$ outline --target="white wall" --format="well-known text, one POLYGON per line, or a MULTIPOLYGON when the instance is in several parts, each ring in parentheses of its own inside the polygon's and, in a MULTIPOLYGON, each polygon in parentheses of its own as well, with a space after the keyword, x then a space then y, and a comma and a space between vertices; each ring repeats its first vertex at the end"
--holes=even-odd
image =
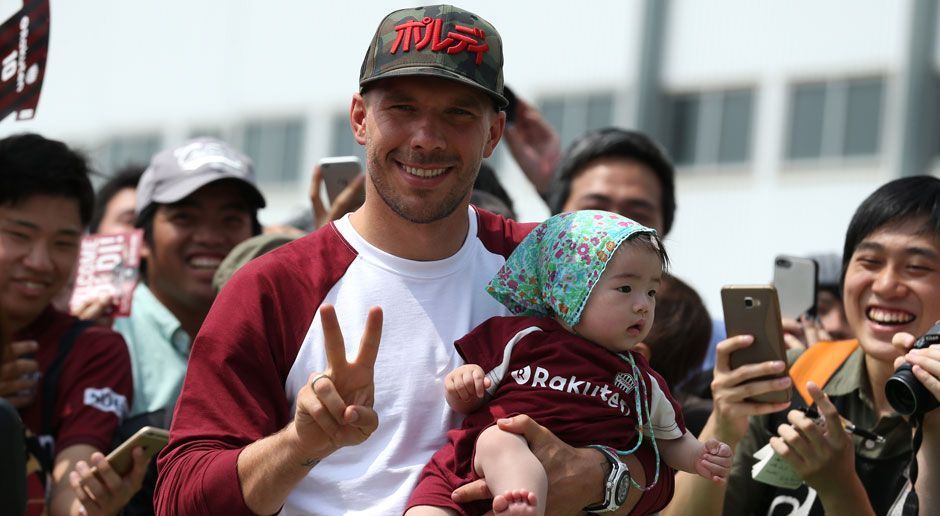
MULTIPOLYGON (((310 109, 345 109, 357 83, 361 61, 375 29, 384 14, 404 4, 377 0, 335 3, 272 0, 166 0, 158 2, 117 2, 105 0, 53 0, 49 66, 36 122, 2 125, 3 133, 21 129, 40 130, 59 137, 85 138, 126 128, 176 127, 253 114, 310 109)), ((526 95, 547 85, 556 89, 587 83, 623 84, 634 67, 634 54, 620 50, 634 45, 636 20, 630 9, 636 2, 594 1, 595 16, 573 16, 568 2, 506 2, 491 0, 469 0, 460 4, 493 22, 504 38, 507 82, 526 95)))
MULTIPOLYGON (((110 135, 161 131, 167 145, 184 139, 191 128, 232 127, 247 118, 303 113, 308 116, 306 150, 299 176, 300 188, 267 188, 271 207, 262 214, 262 220, 278 220, 304 204, 308 169, 329 150, 331 116, 347 111, 351 94, 357 89, 359 69, 368 44, 382 16, 409 3, 372 0, 349 2, 306 2, 279 0, 173 0, 138 2, 52 0, 52 25, 47 73, 36 119, 29 122, 0 121, 0 135, 31 130, 92 148, 110 135)), ((506 80, 522 96, 586 85, 610 87, 625 84, 635 67, 636 52, 623 50, 637 47, 640 2, 608 0, 592 2, 591 13, 574 13, 569 2, 505 2, 493 0, 468 0, 459 4, 494 23, 504 39, 506 80)), ((504 159, 507 186, 521 192, 518 210, 523 218, 534 221, 548 214, 517 169, 504 159)), ((0 0, 0 7, 15 11, 16 0, 0 0)))
MULTIPOLYGON (((682 171, 678 180, 678 215, 668 242, 676 273, 696 286, 715 315, 719 314, 718 288, 728 282, 768 282, 774 254, 840 250, 846 225, 858 202, 895 173, 899 109, 898 82, 906 50, 911 0, 766 0, 670 0, 662 69, 667 92, 749 85, 756 87, 752 161, 743 169, 682 171), (883 154, 871 162, 793 168, 782 161, 788 83, 877 72, 888 77, 883 154)), ((91 147, 114 134, 161 131, 167 145, 180 140, 194 127, 232 126, 250 117, 302 113, 308 117, 305 153, 297 187, 267 191, 273 207, 261 216, 266 220, 275 219, 305 203, 306 171, 329 150, 330 116, 347 109, 366 47, 383 14, 409 3, 370 0, 326 3, 279 0, 178 0, 120 2, 111 0, 52 0, 52 26, 48 69, 36 120, 29 122, 1 121, 0 136, 27 130, 91 147)), ((643 3, 639 0, 545 1, 465 0, 459 4, 493 22, 504 38, 507 83, 527 99, 554 93, 609 88, 625 93, 632 90, 639 57, 643 3)), ((500 167, 523 220, 538 220, 548 213, 508 159, 500 167)), ((0 0, 0 13, 15 9, 16 0, 0 0)))
POLYGON ((691 84, 700 85, 729 80, 754 80, 755 76, 806 75, 812 78, 842 73, 847 70, 895 70, 905 50, 910 1, 886 0, 774 0, 764 1, 742 0, 670 0, 670 14, 666 30, 669 38, 664 59, 664 81, 671 85, 691 84))
POLYGON ((663 80, 665 90, 677 92, 752 86, 755 90, 751 161, 742 167, 681 170, 677 184, 678 212, 674 229, 667 242, 676 273, 696 287, 715 317, 721 314, 719 290, 726 283, 770 283, 774 255, 833 251, 841 253, 846 227, 859 203, 883 182, 897 176, 895 166, 899 146, 900 78, 907 48, 910 2, 890 0, 832 1, 795 0, 754 2, 749 0, 671 0, 664 50, 663 80), (784 153, 788 115, 788 88, 793 82, 839 79, 872 74, 887 77, 880 157, 849 163, 831 161, 798 166, 785 162, 784 153))
POLYGON ((680 179, 677 186, 678 209, 675 226, 666 243, 676 274, 691 283, 704 299, 713 315, 721 314, 719 291, 723 284, 768 283, 772 280, 773 257, 779 254, 806 255, 812 253, 833 251, 841 253, 845 230, 857 206, 881 183, 870 170, 839 171, 828 173, 814 173, 764 184, 751 177, 736 174, 726 177, 680 179))

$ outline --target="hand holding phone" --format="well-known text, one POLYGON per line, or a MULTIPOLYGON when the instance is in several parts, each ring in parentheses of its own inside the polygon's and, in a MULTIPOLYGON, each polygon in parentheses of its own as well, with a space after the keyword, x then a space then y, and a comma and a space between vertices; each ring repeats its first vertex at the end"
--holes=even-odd
POLYGON ((148 464, 156 454, 168 441, 168 431, 153 427, 144 427, 119 446, 106 457, 99 452, 94 452, 88 460, 79 460, 68 476, 70 488, 74 494, 76 500, 88 514, 117 514, 140 489, 148 468, 148 464), (133 451, 139 448, 142 453, 135 459, 133 451))
MULTIPOLYGON (((781 361, 786 363, 786 350, 783 337, 779 304, 776 290, 770 285, 730 285, 722 288, 721 293, 727 336, 750 335, 755 339, 750 346, 734 351, 730 357, 730 367, 734 369, 746 364, 754 364, 770 361, 781 361)), ((749 401, 770 403, 790 401, 790 388, 747 398, 749 401)), ((754 378, 751 382, 783 377, 789 373, 787 368, 777 375, 754 378)))
POLYGON ((124 476, 132 469, 133 465, 132 453, 134 448, 141 447, 145 458, 152 459, 168 442, 170 433, 166 430, 146 425, 112 451, 106 458, 109 464, 119 475, 124 476))
POLYGON ((343 191, 352 184, 355 179, 362 174, 362 168, 360 159, 355 156, 343 156, 339 157, 330 157, 321 159, 318 164, 326 191, 328 201, 332 205, 343 191))

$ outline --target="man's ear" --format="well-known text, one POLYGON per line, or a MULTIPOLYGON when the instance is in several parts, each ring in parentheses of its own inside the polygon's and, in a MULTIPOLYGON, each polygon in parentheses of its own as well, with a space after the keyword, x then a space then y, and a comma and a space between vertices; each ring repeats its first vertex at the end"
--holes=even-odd
POLYGON ((365 132, 366 104, 363 96, 359 93, 355 93, 353 96, 350 109, 350 122, 353 135, 357 142, 361 145, 365 145, 365 132))
POLYGON ((506 121, 506 115, 505 111, 499 111, 493 119, 488 129, 488 138, 484 148, 483 158, 487 158, 490 157, 498 144, 504 132, 506 121))
POLYGON ((647 361, 651 360, 651 349, 648 345, 643 342, 639 342, 634 346, 633 350, 639 353, 645 357, 647 361))

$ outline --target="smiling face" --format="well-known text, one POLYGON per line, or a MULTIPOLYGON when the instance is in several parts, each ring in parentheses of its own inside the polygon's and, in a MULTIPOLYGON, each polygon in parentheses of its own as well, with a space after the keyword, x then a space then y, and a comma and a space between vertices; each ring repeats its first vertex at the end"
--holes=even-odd
POLYGON ((482 159, 490 156, 502 133, 505 115, 494 111, 492 100, 476 89, 448 80, 426 77, 408 77, 382 80, 373 85, 364 96, 356 95, 350 112, 357 141, 366 146, 369 181, 365 205, 380 209, 382 204, 404 219, 416 223, 430 223, 447 217, 467 202, 482 159))
POLYGON ((35 195, 13 204, 0 205, 0 303, 13 329, 18 330, 26 326, 40 314, 68 281, 77 259, 82 229, 78 200, 63 197, 42 195, 35 195))
POLYGON ((940 237, 931 232, 925 232, 927 225, 923 217, 881 227, 863 239, 853 252, 846 271, 844 290, 845 311, 849 325, 868 355, 890 364, 899 354, 891 344, 893 335, 903 331, 920 337, 940 318, 940 237))
POLYGON ((661 282, 663 265, 658 254, 646 245, 628 241, 622 244, 611 259, 590 295, 579 320, 573 329, 580 335, 611 351, 624 352, 631 349, 648 335, 653 322, 655 306, 655 294, 661 282))
POLYGON ((201 188, 177 203, 159 206, 153 216, 152 243, 146 244, 147 272, 148 286, 160 301, 171 310, 204 310, 211 304, 215 296, 212 280, 217 267, 233 247, 251 236, 253 206, 239 185, 226 181, 217 181, 201 188))

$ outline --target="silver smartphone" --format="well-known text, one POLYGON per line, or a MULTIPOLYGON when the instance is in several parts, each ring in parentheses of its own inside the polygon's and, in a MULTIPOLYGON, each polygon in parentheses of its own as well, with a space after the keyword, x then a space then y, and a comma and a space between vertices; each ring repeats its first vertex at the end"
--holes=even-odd
POLYGON ((335 200, 358 176, 362 174, 362 167, 360 159, 356 156, 323 157, 319 162, 323 184, 325 188, 328 200, 331 205, 335 200))
POLYGON ((813 259, 784 255, 780 255, 775 258, 774 265, 773 284, 778 293, 782 318, 797 319, 804 314, 812 317, 816 317, 816 299, 818 279, 818 265, 813 259))

